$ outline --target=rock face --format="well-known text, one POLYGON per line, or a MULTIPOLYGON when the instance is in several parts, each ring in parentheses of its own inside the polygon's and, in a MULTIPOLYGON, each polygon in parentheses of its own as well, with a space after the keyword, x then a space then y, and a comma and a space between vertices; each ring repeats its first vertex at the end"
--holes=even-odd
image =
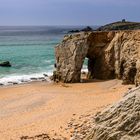
POLYGON ((59 74, 61 78, 60 79, 61 81, 66 82, 80 82, 81 69, 85 58, 87 54, 88 50, 88 46, 89 46, 88 42, 88 38, 89 34, 87 33, 81 33, 83 34, 78 34, 74 35, 66 36, 65 37, 61 44, 57 46, 55 50, 56 58, 56 62, 57 74, 59 74))
POLYGON ((131 91, 124 96, 123 99, 114 105, 108 108, 102 112, 99 112, 95 117, 95 125, 93 129, 89 134, 85 140, 139 140, 140 138, 140 87, 139 87, 131 91))
POLYGON ((0 61, 0 66, 3 67, 11 67, 11 65, 9 61, 2 61, 1 63, 0 61))
POLYGON ((55 48, 56 60, 56 75, 59 75, 59 80, 63 82, 80 82, 81 69, 85 58, 87 57, 88 59, 88 69, 90 77, 98 79, 111 79, 115 78, 122 79, 124 84, 131 84, 135 83, 136 85, 140 85, 140 30, 136 30, 138 31, 121 31, 115 32, 111 31, 107 32, 85 32, 72 35, 65 36, 63 41, 55 48))

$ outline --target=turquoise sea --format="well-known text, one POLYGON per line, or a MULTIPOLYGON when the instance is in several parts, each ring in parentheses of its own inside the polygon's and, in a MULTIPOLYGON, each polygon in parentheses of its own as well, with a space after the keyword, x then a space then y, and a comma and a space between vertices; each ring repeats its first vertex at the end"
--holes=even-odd
MULTIPOLYGON (((10 61, 12 65, 12 67, 0 67, 0 85, 9 85, 14 83, 17 84, 28 82, 30 81, 41 80, 45 78, 43 74, 47 74, 49 77, 52 73, 54 68, 55 59, 54 54, 54 48, 63 38, 63 37, 69 30, 74 29, 81 29, 84 27, 77 27, 57 26, 1 26, 0 29, 0 61, 10 61)), ((47 79, 48 81, 50 80, 46 76, 46 81, 47 79)))

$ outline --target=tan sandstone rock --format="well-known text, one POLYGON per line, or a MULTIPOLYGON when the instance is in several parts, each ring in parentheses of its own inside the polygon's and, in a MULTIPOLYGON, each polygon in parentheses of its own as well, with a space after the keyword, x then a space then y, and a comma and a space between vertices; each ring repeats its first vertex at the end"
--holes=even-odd
POLYGON ((56 72, 59 76, 60 78, 59 80, 63 82, 80 82, 81 70, 84 60, 87 56, 88 60, 88 69, 90 77, 98 79, 110 79, 117 78, 122 79, 124 84, 131 84, 135 83, 136 85, 140 85, 140 34, 140 30, 136 30, 138 31, 120 31, 114 32, 116 31, 104 32, 84 32, 76 34, 65 36, 63 41, 55 48, 56 60, 56 72))
POLYGON ((139 140, 140 138, 140 87, 134 89, 126 94, 119 102, 110 107, 109 107, 103 111, 98 113, 95 117, 95 121, 92 123, 95 125, 92 130, 86 138, 85 140, 139 140))

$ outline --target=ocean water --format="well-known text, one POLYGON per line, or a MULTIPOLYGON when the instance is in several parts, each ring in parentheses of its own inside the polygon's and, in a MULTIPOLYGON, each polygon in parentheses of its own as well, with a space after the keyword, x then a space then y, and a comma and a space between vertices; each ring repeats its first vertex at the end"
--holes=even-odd
MULTIPOLYGON (((45 80, 50 81, 48 77, 44 76, 44 74, 47 74, 48 76, 52 75, 54 68, 55 59, 54 54, 54 47, 62 40, 64 36, 69 30, 74 29, 80 29, 84 28, 82 27, 53 26, 7 26, 1 26, 0 29, 0 61, 9 61, 12 65, 12 67, 0 67, 0 85, 4 85, 17 84, 33 81, 47 79, 45 80)), ((86 66, 83 67, 86 68, 86 66)))

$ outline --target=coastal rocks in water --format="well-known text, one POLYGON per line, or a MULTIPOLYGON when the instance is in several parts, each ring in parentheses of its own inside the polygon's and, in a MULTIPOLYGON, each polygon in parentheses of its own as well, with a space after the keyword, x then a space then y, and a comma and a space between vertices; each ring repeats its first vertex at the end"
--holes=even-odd
POLYGON ((82 31, 86 32, 93 31, 93 29, 89 26, 87 26, 87 27, 81 30, 82 31))
POLYGON ((115 32, 111 31, 107 32, 84 32, 65 36, 63 41, 58 45, 57 45, 55 49, 56 63, 56 74, 59 74, 59 81, 66 82, 80 82, 81 71, 85 57, 86 58, 87 56, 88 60, 88 78, 104 79, 106 80, 115 78, 122 79, 124 84, 131 84, 135 83, 136 85, 140 85, 140 31, 138 30, 136 31, 121 31, 115 32))
POLYGON ((87 27, 81 30, 72 30, 67 33, 73 33, 84 32, 82 31, 86 32, 93 31, 93 29, 89 26, 87 26, 87 27))
POLYGON ((2 61, 1 63, 0 61, 0 66, 3 67, 11 67, 11 65, 9 61, 2 61))
POLYGON ((44 77, 48 77, 48 75, 44 73, 43 75, 44 77))
POLYGON ((81 31, 79 30, 72 30, 67 33, 77 33, 81 31))
POLYGON ((1 83, 0 82, 0 86, 3 86, 5 84, 1 83))
POLYGON ((101 112, 97 113, 97 114, 95 117, 95 121, 93 122, 95 126, 86 138, 85 140, 139 140, 140 138, 140 87, 130 91, 117 103, 101 112))

